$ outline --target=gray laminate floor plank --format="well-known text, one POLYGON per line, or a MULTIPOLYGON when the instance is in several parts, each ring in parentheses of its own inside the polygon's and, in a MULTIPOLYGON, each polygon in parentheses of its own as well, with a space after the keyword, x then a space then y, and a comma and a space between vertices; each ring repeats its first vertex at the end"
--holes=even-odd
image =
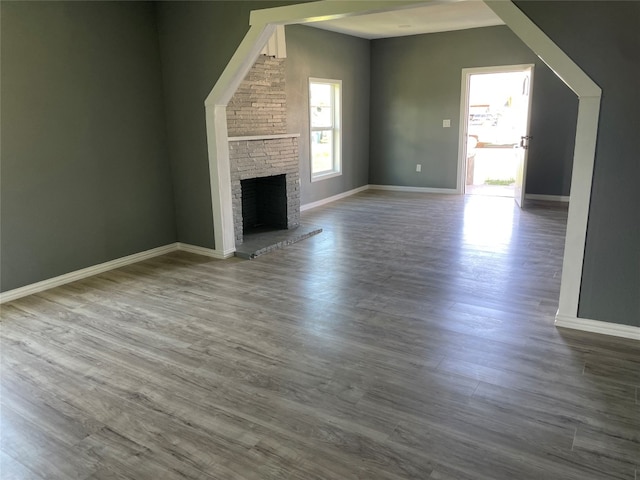
POLYGON ((640 346, 638 342, 555 328, 567 208, 537 202, 521 211, 508 199, 368 191, 304 213, 305 219, 323 227, 323 233, 251 261, 212 259, 182 252, 161 256, 5 304, 1 310, 0 477, 10 479, 154 480, 159 479, 244 480, 395 480, 604 479, 635 480, 640 459, 640 346))
POLYGON ((0 450, 0 473, 2 476, 3 480, 43 480, 43 477, 30 470, 24 465, 4 452, 0 450))

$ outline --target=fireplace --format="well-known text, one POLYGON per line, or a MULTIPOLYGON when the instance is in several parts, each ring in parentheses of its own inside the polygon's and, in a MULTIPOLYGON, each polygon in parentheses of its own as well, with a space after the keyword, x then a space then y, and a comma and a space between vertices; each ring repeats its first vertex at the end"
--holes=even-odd
POLYGON ((288 229, 287 213, 286 176, 283 174, 271 176, 241 180, 243 236, 258 231, 284 229, 288 229))
POLYGON ((276 58, 260 55, 226 107, 234 232, 236 245, 242 245, 246 234, 257 228, 261 230, 270 225, 273 229, 293 229, 300 225, 300 192, 298 134, 287 133, 285 78, 285 58, 276 58))
MULTIPOLYGON (((276 223, 284 228, 290 229, 298 226, 300 222, 300 191, 298 165, 297 135, 291 134, 249 137, 237 137, 229 139, 231 168, 232 205, 233 209, 235 237, 237 246, 244 242, 245 218, 245 202, 244 198, 245 190, 244 184, 247 180, 279 177, 278 183, 285 185, 279 191, 277 203, 281 206, 271 209, 280 211, 284 217, 276 223)), ((270 191, 269 197, 274 198, 275 186, 261 187, 270 191)), ((247 207, 256 211, 255 207, 250 206, 251 202, 247 202, 247 207)))

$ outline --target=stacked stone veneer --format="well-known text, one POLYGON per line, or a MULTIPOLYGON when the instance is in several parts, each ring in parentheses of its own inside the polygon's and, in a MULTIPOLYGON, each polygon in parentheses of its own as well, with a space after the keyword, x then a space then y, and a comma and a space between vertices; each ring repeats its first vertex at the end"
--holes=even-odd
POLYGON ((286 111, 285 70, 284 59, 274 58, 261 54, 238 88, 227 106, 227 125, 229 137, 280 134, 286 133, 286 111))
POLYGON ((287 205, 287 228, 293 228, 299 225, 300 215, 299 158, 297 136, 286 136, 282 138, 269 138, 269 136, 284 135, 286 131, 285 59, 274 58, 260 55, 227 106, 227 124, 228 128, 234 229, 236 244, 243 243, 242 199, 241 180, 285 174, 287 205))
POLYGON ((234 221, 234 227, 236 243, 240 244, 243 240, 242 197, 241 180, 285 174, 287 210, 287 228, 294 228, 300 224, 300 203, 298 153, 297 138, 289 136, 289 138, 242 141, 229 141, 231 165, 232 205, 234 221))

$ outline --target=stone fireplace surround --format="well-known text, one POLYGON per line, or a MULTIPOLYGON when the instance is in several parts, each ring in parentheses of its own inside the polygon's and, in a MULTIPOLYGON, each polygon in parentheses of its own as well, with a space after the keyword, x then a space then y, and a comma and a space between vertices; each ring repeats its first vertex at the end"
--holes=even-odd
POLYGON ((242 194, 241 181, 249 179, 285 175, 286 197, 286 228, 290 229, 298 226, 300 222, 300 198, 298 134, 286 133, 286 104, 284 58, 275 58, 264 55, 260 55, 236 91, 227 107, 227 120, 234 232, 236 244, 242 244, 244 239, 243 229, 242 194))
POLYGON ((287 213, 286 228, 290 229, 300 225, 300 194, 297 134, 294 135, 281 135, 269 137, 263 136, 259 138, 237 137, 231 137, 229 141, 232 199, 235 239, 237 244, 241 244, 243 240, 242 190, 240 183, 244 180, 285 174, 287 213))

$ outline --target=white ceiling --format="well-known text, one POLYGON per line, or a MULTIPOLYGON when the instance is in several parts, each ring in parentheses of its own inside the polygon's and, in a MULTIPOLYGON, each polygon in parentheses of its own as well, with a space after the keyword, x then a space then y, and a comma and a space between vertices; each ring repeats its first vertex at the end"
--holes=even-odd
POLYGON ((504 24, 484 2, 476 0, 443 3, 403 9, 387 12, 347 17, 338 19, 305 24, 314 27, 368 39, 373 39, 431 33, 499 25, 504 24))

